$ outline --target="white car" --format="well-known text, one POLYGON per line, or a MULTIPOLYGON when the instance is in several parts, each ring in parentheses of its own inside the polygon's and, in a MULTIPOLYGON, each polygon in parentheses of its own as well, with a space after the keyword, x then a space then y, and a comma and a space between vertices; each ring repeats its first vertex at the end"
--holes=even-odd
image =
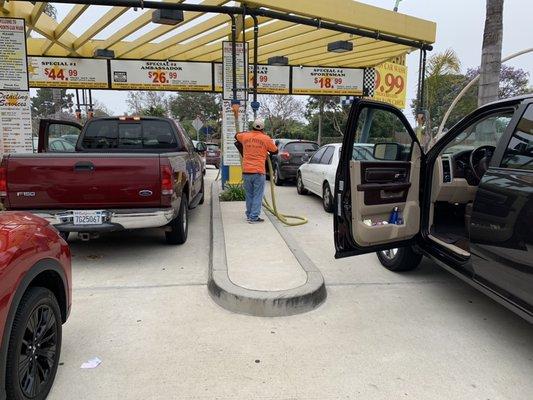
MULTIPOLYGON (((323 145, 308 161, 300 166, 297 175, 297 193, 304 195, 310 192, 322 197, 323 202, 323 207, 328 212, 333 212, 333 199, 332 194, 334 190, 336 170, 339 162, 342 143, 323 145)), ((353 158, 359 160, 374 160, 373 153, 373 144, 361 143, 355 143, 353 150, 353 158)))

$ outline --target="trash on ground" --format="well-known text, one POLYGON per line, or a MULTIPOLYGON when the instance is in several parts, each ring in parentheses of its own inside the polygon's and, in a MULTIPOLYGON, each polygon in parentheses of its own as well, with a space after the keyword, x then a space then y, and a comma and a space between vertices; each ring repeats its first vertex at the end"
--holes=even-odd
POLYGON ((81 369, 93 369, 99 366, 102 362, 98 357, 94 357, 81 365, 81 369))

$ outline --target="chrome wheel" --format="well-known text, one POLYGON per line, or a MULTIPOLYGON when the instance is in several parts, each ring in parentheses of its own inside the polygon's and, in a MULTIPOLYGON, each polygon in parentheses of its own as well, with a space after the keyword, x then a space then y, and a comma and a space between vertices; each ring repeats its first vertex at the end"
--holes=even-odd
POLYGON ((392 249, 384 250, 380 252, 384 258, 385 258, 389 260, 394 260, 398 252, 398 248, 394 248, 392 249))

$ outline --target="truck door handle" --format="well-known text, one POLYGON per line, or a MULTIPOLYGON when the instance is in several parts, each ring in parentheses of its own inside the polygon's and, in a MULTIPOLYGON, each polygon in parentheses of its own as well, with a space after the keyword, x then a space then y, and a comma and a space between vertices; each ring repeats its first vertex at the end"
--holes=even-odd
POLYGON ((95 167, 93 163, 91 162, 79 162, 74 165, 74 171, 79 172, 90 171, 94 171, 95 167))

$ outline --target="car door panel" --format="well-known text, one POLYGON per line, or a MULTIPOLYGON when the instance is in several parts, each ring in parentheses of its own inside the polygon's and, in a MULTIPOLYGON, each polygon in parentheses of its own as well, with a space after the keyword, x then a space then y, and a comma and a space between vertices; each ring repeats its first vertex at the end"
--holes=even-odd
POLYGON ((352 106, 344 135, 342 149, 353 148, 354 143, 373 143, 373 161, 354 159, 352 152, 341 152, 336 178, 335 193, 337 208, 334 219, 336 258, 362 254, 412 244, 415 237, 420 231, 420 208, 419 201, 422 152, 415 135, 412 129, 400 110, 392 106, 366 100, 357 100, 352 106), (389 224, 391 213, 397 208, 399 212, 399 222, 389 224))
POLYGON ((365 246, 379 245, 387 242, 412 239, 419 231, 420 211, 418 194, 419 190, 420 151, 418 147, 413 152, 413 162, 392 163, 391 167, 384 168, 382 162, 351 160, 350 167, 352 194, 352 235, 357 244, 365 246), (404 224, 397 224, 373 225, 374 223, 387 222, 394 207, 398 207, 401 216, 404 224), (366 179, 370 177, 370 182, 366 179))

